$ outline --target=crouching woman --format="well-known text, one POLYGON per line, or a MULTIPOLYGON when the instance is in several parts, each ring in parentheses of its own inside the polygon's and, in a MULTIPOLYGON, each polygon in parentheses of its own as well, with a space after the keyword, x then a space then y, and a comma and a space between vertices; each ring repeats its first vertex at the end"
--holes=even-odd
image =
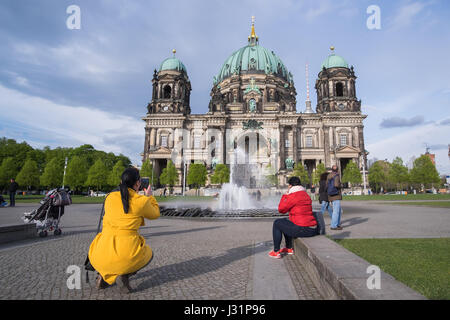
POLYGON ((138 194, 141 184, 139 172, 136 168, 126 168, 121 177, 121 183, 118 191, 113 191, 108 195, 104 205, 105 211, 102 232, 98 234, 90 245, 89 254, 89 259, 92 265, 99 274, 97 281, 97 289, 103 289, 117 281, 121 292, 128 293, 132 290, 129 284, 129 277, 147 265, 153 257, 152 249, 147 245, 145 240, 138 232, 139 227, 145 225, 144 219, 157 219, 160 215, 158 203, 152 195, 150 188, 144 190, 144 195, 138 194))
POLYGON ((287 194, 283 195, 278 206, 278 211, 281 213, 285 213, 289 212, 289 219, 285 218, 275 220, 273 224, 273 234, 274 250, 269 253, 269 256, 275 258, 281 258, 283 254, 294 254, 292 238, 301 237, 311 237, 316 235, 320 232, 315 218, 312 211, 312 203, 311 199, 305 190, 301 185, 301 180, 297 177, 291 177, 288 181, 289 184, 287 194), (286 247, 280 250, 280 248, 283 235, 284 235, 286 247))

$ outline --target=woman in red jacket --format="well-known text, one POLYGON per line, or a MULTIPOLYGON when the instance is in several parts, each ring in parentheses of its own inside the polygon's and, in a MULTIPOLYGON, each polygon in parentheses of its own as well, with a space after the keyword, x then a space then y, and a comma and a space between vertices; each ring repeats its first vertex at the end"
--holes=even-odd
POLYGON ((289 212, 289 219, 284 218, 275 220, 273 226, 273 234, 274 250, 269 253, 269 256, 278 259, 282 257, 282 254, 293 254, 293 247, 292 238, 303 237, 311 237, 317 235, 319 231, 317 223, 312 211, 312 200, 301 185, 301 180, 297 177, 291 177, 288 181, 288 190, 287 194, 283 195, 280 201, 278 209, 279 213, 285 213, 289 212), (286 247, 280 250, 280 249, 283 234, 285 238, 286 247))

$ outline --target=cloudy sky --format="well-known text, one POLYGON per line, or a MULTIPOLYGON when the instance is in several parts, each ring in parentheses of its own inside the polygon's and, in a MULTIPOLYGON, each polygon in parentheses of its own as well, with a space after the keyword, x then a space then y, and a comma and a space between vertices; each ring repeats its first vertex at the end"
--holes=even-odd
MULTIPOLYGON (((392 159, 398 155, 406 162, 412 157, 424 153, 426 145, 436 154, 437 168, 442 173, 450 174, 450 163, 447 154, 450 141, 450 21, 450 2, 446 0, 344 0, 340 1, 324 0, 299 1, 295 0, 192 0, 188 1, 108 0, 38 0, 1 0, 0 5, 0 135, 30 143, 33 147, 56 146, 73 147, 88 143, 101 150, 123 153, 138 165, 144 142, 144 122, 140 119, 146 114, 146 105, 151 99, 151 80, 154 69, 177 48, 177 56, 186 65, 192 86, 191 101, 192 113, 206 113, 213 77, 231 53, 245 45, 250 32, 251 16, 256 16, 256 30, 261 45, 275 52, 293 75, 297 93, 297 111, 303 111, 306 92, 305 63, 309 64, 312 89, 322 62, 327 56, 331 45, 336 47, 336 54, 343 56, 354 67, 357 77, 357 95, 362 101, 362 112, 367 115, 364 132, 369 158, 392 159), (66 23, 70 15, 65 10, 74 3, 81 9, 81 30, 68 29, 66 23), (371 31, 366 24, 371 14, 366 11, 372 4, 380 7, 381 29, 371 31)), ((311 93, 314 107, 316 104, 315 93, 311 93)))

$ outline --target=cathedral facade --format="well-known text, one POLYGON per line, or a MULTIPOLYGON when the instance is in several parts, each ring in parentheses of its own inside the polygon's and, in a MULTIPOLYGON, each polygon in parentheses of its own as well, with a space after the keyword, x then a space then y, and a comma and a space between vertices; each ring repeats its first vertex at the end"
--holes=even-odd
POLYGON ((327 169, 336 164, 342 171, 349 161, 354 161, 362 171, 366 161, 364 145, 363 120, 367 117, 361 113, 361 102, 356 95, 356 78, 353 66, 349 67, 345 59, 335 54, 333 49, 322 65, 315 84, 317 99, 316 112, 312 110, 308 87, 305 110, 297 112, 296 93, 292 75, 274 52, 261 46, 252 23, 248 44, 235 52, 227 59, 214 79, 207 114, 191 115, 190 100, 191 85, 186 67, 175 55, 163 61, 159 70, 155 70, 152 81, 153 88, 152 101, 148 104, 145 118, 145 140, 143 161, 149 159, 153 165, 155 177, 159 176, 169 160, 173 162, 179 173, 179 188, 191 163, 204 163, 211 174, 218 162, 230 166, 232 180, 250 188, 258 188, 265 185, 265 176, 276 175, 279 186, 284 186, 295 164, 302 163, 311 175, 319 163, 323 163, 327 169))

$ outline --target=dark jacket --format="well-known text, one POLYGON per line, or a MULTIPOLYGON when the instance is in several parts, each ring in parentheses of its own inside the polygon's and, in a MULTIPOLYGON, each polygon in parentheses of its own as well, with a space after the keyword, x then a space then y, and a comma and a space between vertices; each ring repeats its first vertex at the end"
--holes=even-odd
POLYGON ((338 172, 332 172, 328 175, 326 184, 328 185, 329 180, 335 175, 336 175, 336 178, 334 180, 334 185, 338 190, 339 191, 338 195, 333 196, 329 196, 328 194, 328 200, 329 202, 337 200, 342 200, 341 187, 340 177, 338 172))
POLYGON ((322 203, 323 201, 327 202, 329 201, 328 199, 327 186, 327 182, 326 180, 322 180, 320 181, 319 182, 319 202, 322 203))
POLYGON ((16 183, 15 181, 11 183, 9 187, 9 192, 14 193, 16 192, 19 186, 18 187, 17 181, 16 183))

